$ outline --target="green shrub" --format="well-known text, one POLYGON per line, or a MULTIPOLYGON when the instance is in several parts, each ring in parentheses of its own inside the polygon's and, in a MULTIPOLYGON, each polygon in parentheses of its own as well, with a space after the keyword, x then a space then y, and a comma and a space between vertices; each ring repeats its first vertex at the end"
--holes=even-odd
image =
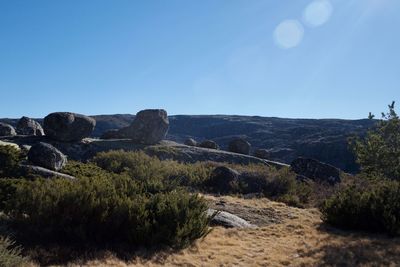
POLYGON ((32 181, 22 180, 17 184, 14 192, 4 205, 4 211, 10 218, 19 233, 32 239, 87 243, 96 242, 102 244, 107 244, 117 242, 132 245, 169 245, 175 247, 185 246, 193 240, 202 236, 207 232, 208 219, 205 214, 206 206, 205 202, 196 195, 192 195, 180 190, 163 193, 152 194, 144 191, 138 182, 125 175, 99 175, 95 177, 81 177, 74 181, 62 179, 47 180, 39 179, 32 181))
POLYGON ((359 178, 359 181, 340 190, 324 202, 321 208, 322 215, 322 219, 326 222, 338 227, 350 229, 371 231, 378 232, 386 232, 393 235, 400 235, 400 183, 396 181, 392 181, 381 179, 370 180, 363 178, 359 178))
POLYGON ((127 152, 121 150, 98 153, 91 161, 105 170, 115 173, 126 173, 135 179, 154 184, 167 183, 175 182, 177 184, 187 186, 199 186, 208 178, 213 168, 210 164, 204 163, 189 164, 179 163, 175 161, 168 160, 162 161, 155 157, 148 156, 143 152, 127 152))
MULTIPOLYGON (((308 182, 298 181, 295 174, 287 168, 278 169, 260 164, 241 165, 233 164, 228 164, 229 167, 240 172, 238 182, 232 185, 227 193, 236 194, 260 193, 272 200, 283 202, 289 205, 299 207, 304 207, 308 205, 314 193, 313 183, 308 182)), ((214 190, 212 191, 222 192, 221 189, 208 186, 207 190, 214 190)), ((204 184, 209 185, 206 180, 204 184)))
POLYGON ((12 176, 16 175, 16 174, 18 170, 18 166, 22 158, 20 150, 16 148, 13 146, 0 146, 0 177, 5 177, 12 176))
MULTIPOLYGON (((350 143, 352 149, 361 168, 361 174, 352 179, 352 182, 343 186, 331 197, 324 201, 321 207, 322 217, 324 221, 338 227, 352 229, 379 232, 386 232, 393 235, 400 235, 400 119, 394 110, 394 101, 389 107, 389 112, 382 115, 382 120, 379 121, 376 127, 368 132, 365 138, 354 138, 350 143)), ((370 113, 369 117, 371 120, 374 116, 370 113)))
POLYGON ((0 236, 0 266, 9 267, 15 267, 22 266, 24 262, 25 263, 26 259, 25 258, 21 256, 21 251, 20 247, 16 246, 15 242, 6 237, 0 236))
MULTIPOLYGON (((360 165, 362 172, 373 176, 383 176, 389 179, 398 180, 400 181, 400 120, 394 109, 395 101, 389 107, 389 113, 382 113, 382 118, 373 129, 368 132, 365 138, 354 138, 350 140, 350 145, 355 154, 357 161, 360 165)), ((373 117, 370 113, 370 118, 374 118, 373 117)))

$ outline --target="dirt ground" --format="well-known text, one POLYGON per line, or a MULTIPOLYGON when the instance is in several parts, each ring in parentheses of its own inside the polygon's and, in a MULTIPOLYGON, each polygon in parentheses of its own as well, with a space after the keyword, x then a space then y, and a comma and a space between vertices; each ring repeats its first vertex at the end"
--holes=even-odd
POLYGON ((227 229, 220 227, 214 227, 208 235, 188 248, 178 252, 170 253, 164 252, 149 256, 146 251, 140 251, 128 261, 123 261, 110 253, 105 253, 103 257, 95 260, 77 262, 68 264, 68 266, 400 266, 400 238, 393 239, 383 235, 374 235, 362 233, 354 233, 336 230, 322 224, 319 212, 314 209, 301 209, 289 207, 284 204, 270 201, 266 199, 247 199, 231 197, 221 197, 205 196, 211 207, 231 212, 246 219, 259 227, 255 229, 227 229))

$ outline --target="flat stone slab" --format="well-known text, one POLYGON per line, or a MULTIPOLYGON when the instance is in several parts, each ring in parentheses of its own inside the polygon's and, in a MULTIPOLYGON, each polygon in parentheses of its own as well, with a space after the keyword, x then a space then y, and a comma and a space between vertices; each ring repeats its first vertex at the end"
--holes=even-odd
POLYGON ((61 178, 73 180, 76 179, 75 177, 65 174, 47 169, 42 167, 31 165, 21 165, 21 167, 25 172, 38 175, 45 178, 61 178))
POLYGON ((251 224, 245 220, 235 215, 225 211, 220 211, 213 209, 208 209, 207 211, 207 215, 208 217, 212 217, 211 222, 212 224, 229 228, 255 228, 258 227, 252 224, 251 224))

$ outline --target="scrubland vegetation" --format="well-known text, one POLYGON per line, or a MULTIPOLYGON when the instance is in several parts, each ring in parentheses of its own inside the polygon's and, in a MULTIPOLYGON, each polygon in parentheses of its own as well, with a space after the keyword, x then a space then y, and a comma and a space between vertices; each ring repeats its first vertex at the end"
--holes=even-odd
POLYGON ((364 139, 358 138, 353 139, 350 144, 361 167, 361 173, 354 178, 351 182, 344 186, 324 202, 321 208, 324 221, 333 225, 347 229, 373 231, 374 232, 384 232, 394 235, 400 235, 400 121, 398 116, 395 111, 393 102, 389 107, 389 112, 386 114, 382 113, 382 120, 378 123, 377 127, 371 130, 364 139))
MULTIPOLYGON (((209 233, 210 218, 206 217, 207 203, 198 193, 219 193, 209 182, 211 173, 218 164, 210 162, 191 164, 160 160, 140 152, 111 151, 99 153, 87 163, 70 161, 62 172, 78 178, 74 180, 58 179, 46 179, 28 175, 21 177, 18 166, 25 157, 24 153, 12 146, 0 146, 0 205, 1 215, 0 266, 18 266, 26 261, 26 256, 41 263, 46 264, 38 253, 26 252, 16 244, 26 248, 56 244, 60 246, 72 246, 119 249, 123 245, 133 248, 144 247, 181 249, 209 233)), ((326 185, 307 180, 300 180, 287 168, 278 169, 262 165, 224 165, 238 171, 244 177, 223 194, 238 196, 256 192, 255 197, 264 197, 296 207, 319 207, 324 222, 345 229, 379 232, 400 235, 400 120, 395 112, 393 104, 375 129, 371 130, 364 139, 356 138, 350 142, 362 171, 358 176, 343 175, 342 183, 336 186, 326 185)))

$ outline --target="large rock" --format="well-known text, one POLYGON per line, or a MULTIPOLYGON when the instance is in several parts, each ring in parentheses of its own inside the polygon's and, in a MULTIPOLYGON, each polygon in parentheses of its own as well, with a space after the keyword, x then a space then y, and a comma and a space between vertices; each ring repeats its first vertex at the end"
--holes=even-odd
POLYGON ((121 136, 132 140, 138 143, 143 144, 147 144, 149 145, 158 143, 165 138, 169 128, 169 122, 166 110, 160 109, 150 109, 148 110, 143 110, 137 113, 133 123, 129 126, 120 130, 121 136))
POLYGON ((318 161, 314 159, 304 158, 298 158, 291 163, 291 170, 297 174, 301 176, 306 177, 313 180, 323 182, 328 182, 329 184, 333 184, 337 183, 341 181, 340 175, 341 171, 337 168, 331 165, 318 161))
POLYGON ((38 122, 34 120, 24 116, 18 121, 16 129, 18 134, 23 135, 29 135, 40 136, 44 136, 44 131, 42 127, 38 122))
POLYGON ((184 144, 188 146, 197 146, 197 142, 193 139, 191 138, 189 138, 185 140, 184 144))
POLYGON ((239 217, 238 216, 225 211, 219 211, 212 209, 208 209, 207 212, 207 216, 212 218, 211 219, 211 224, 219 226, 221 226, 229 228, 256 228, 256 226, 239 217))
POLYGON ((0 122, 0 136, 14 136, 16 135, 16 131, 15 131, 14 127, 8 124, 0 122))
POLYGON ((203 148, 214 149, 218 150, 219 148, 218 144, 215 142, 211 140, 206 140, 202 142, 201 142, 198 146, 203 148))
POLYGON ((249 155, 251 146, 250 143, 245 140, 241 138, 238 138, 233 140, 229 143, 228 150, 231 152, 242 154, 249 155))
POLYGON ((59 171, 64 167, 67 162, 67 157, 61 152, 50 144, 39 142, 31 147, 28 154, 28 160, 34 164, 54 171, 59 171))
POLYGON ((239 174, 237 171, 225 166, 220 166, 215 168, 211 174, 209 179, 206 184, 206 185, 210 187, 215 191, 221 193, 227 193, 232 191, 238 186, 238 182, 239 174))
POLYGON ((44 129, 46 136, 58 141, 66 142, 70 142, 79 141, 86 137, 90 136, 97 122, 94 119, 84 115, 66 112, 55 112, 57 113, 52 113, 45 117, 44 122, 44 129))
POLYGON ((254 151, 254 156, 262 159, 270 159, 270 151, 267 149, 258 149, 254 151))

